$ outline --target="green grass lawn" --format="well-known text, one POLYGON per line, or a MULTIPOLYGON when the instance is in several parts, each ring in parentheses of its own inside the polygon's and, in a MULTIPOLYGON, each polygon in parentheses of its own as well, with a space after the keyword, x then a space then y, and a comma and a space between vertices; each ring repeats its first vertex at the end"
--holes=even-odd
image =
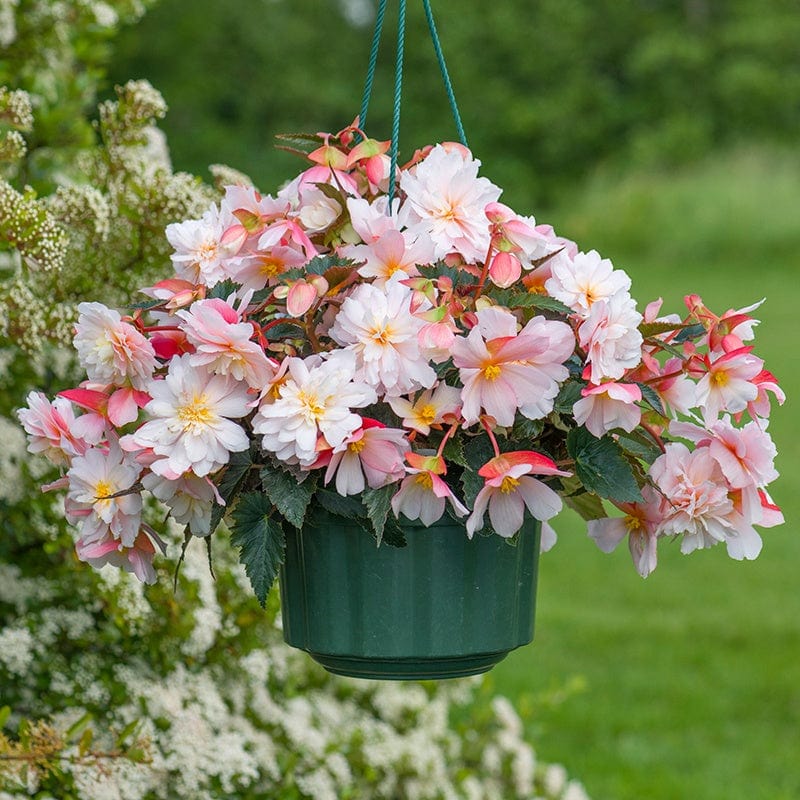
POLYGON ((672 173, 599 178, 552 220, 559 231, 576 239, 583 249, 597 249, 631 274, 634 294, 641 303, 663 295, 666 311, 683 312, 682 295, 696 292, 717 312, 768 297, 755 316, 763 321, 757 330, 756 351, 778 377, 790 400, 774 411, 770 430, 780 451, 774 497, 784 510, 787 525, 763 532, 764 552, 756 562, 732 562, 721 547, 681 557, 676 544, 662 542, 658 571, 645 581, 635 573, 626 549, 606 557, 586 538, 584 523, 568 514, 558 520, 559 545, 541 560, 536 642, 512 655, 493 672, 494 685, 530 711, 526 723, 541 758, 563 762, 586 786, 593 800, 797 800, 800 796, 800 537, 797 527, 800 509, 799 427, 794 408, 800 393, 797 335, 800 305, 800 160, 790 156, 748 151, 718 157, 698 167, 672 173))

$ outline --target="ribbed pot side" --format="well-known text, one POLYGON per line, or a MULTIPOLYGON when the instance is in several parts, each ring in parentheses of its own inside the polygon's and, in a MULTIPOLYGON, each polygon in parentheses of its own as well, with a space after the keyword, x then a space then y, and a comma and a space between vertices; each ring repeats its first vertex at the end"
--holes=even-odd
POLYGON ((314 508, 302 530, 288 533, 285 559, 280 578, 284 638, 288 644, 304 650, 331 672, 355 677, 393 679, 437 679, 459 677, 487 671, 517 647, 530 643, 533 635, 540 524, 527 518, 515 547, 496 535, 467 538, 464 525, 446 515, 428 529, 418 523, 403 522, 408 547, 376 546, 375 540, 353 521, 314 508))

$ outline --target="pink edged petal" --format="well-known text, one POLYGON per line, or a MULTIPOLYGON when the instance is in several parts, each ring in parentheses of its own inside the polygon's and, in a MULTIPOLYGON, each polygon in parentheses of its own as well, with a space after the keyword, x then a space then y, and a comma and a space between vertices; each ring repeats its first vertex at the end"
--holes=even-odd
POLYGON ((114 392, 108 400, 108 418, 114 426, 119 428, 137 419, 139 406, 133 393, 133 390, 121 388, 114 392))

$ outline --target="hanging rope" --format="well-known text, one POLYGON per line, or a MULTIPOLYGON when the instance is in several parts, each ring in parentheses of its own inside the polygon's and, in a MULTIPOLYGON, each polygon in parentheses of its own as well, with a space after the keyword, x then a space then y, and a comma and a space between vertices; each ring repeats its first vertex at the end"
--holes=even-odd
POLYGON ((381 35, 386 8, 387 0, 380 0, 377 13, 370 54, 367 74, 362 99, 361 108, 359 116, 359 126, 363 132, 365 129, 367 116, 372 90, 376 68, 381 35))
POLYGON ((394 195, 399 143, 400 118, 402 87, 406 17, 406 0, 399 0, 397 46, 395 72, 394 99, 392 121, 392 133, 387 214, 391 214, 391 208, 394 195))
POLYGON ((430 0, 423 0, 424 7, 428 25, 449 101, 456 125, 460 141, 466 148, 468 146, 459 111, 452 85, 446 65, 444 56, 431 9, 430 0))

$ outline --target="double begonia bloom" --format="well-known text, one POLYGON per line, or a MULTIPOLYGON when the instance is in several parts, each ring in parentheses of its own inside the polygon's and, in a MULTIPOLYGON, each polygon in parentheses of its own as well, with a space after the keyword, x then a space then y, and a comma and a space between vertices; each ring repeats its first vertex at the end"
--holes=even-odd
POLYGON ((68 519, 80 527, 81 539, 86 543, 97 543, 109 534, 125 547, 132 547, 138 535, 141 524, 142 498, 135 486, 142 468, 115 444, 107 450, 92 447, 82 455, 74 458, 67 474, 68 486, 65 508, 68 519))
POLYGON ((79 315, 74 340, 74 346, 90 381, 120 386, 129 385, 139 390, 144 390, 156 366, 155 353, 151 344, 134 326, 123 321, 119 313, 98 302, 78 304, 79 315))
POLYGON ((606 380, 619 380, 626 371, 636 368, 641 363, 643 338, 638 328, 643 316, 637 312, 635 302, 625 293, 618 293, 609 298, 594 301, 578 331, 579 341, 587 354, 587 361, 590 365, 590 379, 593 384, 599 384, 606 380))
POLYGON ((529 419, 539 419, 551 412, 561 382, 568 377, 569 371, 563 364, 573 352, 575 339, 571 328, 564 323, 534 316, 518 334, 516 317, 505 309, 490 307, 476 312, 478 323, 466 337, 457 337, 452 348, 454 364, 459 368, 462 384, 462 414, 467 425, 477 422, 481 415, 481 410, 495 419, 498 425, 509 427, 513 424, 517 409, 529 419))
POLYGON ((194 347, 194 352, 189 357, 189 363, 193 366, 205 367, 208 371, 223 375, 231 375, 236 381, 245 381, 251 387, 259 389, 269 383, 276 371, 277 365, 267 357, 261 347, 251 339, 255 328, 248 322, 241 322, 238 312, 222 299, 208 299, 196 302, 187 310, 177 312, 177 316, 183 319, 187 339, 194 347))
POLYGON ((111 565, 132 573, 144 584, 154 584, 158 578, 153 563, 155 553, 154 538, 163 554, 167 551, 165 543, 151 529, 147 532, 141 530, 131 546, 125 546, 109 535, 98 541, 87 541, 80 539, 76 544, 76 552, 79 559, 99 570, 106 565, 111 565))
POLYGON ((761 550, 762 540, 751 524, 736 508, 729 494, 730 490, 719 463, 706 446, 692 452, 681 442, 671 442, 666 445, 665 452, 654 461, 650 468, 649 474, 657 488, 664 496, 659 533, 663 535, 682 535, 681 552, 688 553, 724 542, 731 557, 737 560, 756 558, 761 550))
POLYGON ((386 427, 374 420, 364 418, 360 429, 356 431, 330 453, 330 457, 325 476, 325 484, 329 483, 335 474, 335 486, 338 493, 344 496, 358 494, 364 490, 367 484, 372 488, 378 488, 398 480, 405 475, 403 454, 408 449, 408 443, 403 430, 386 427))
POLYGON ((586 427, 595 437, 600 438, 606 433, 615 429, 621 429, 627 432, 633 431, 641 422, 641 410, 637 404, 642 400, 642 393, 639 385, 626 383, 608 382, 595 386, 586 386, 581 393, 582 397, 573 405, 573 414, 577 423, 586 427))
POLYGON ((68 400, 56 397, 51 403, 43 393, 31 391, 26 398, 27 407, 16 412, 28 436, 28 451, 35 454, 40 453, 57 465, 68 465, 74 456, 81 455, 87 450, 87 442, 75 432, 76 420, 73 407, 68 400))
POLYGON ((485 464, 477 473, 486 480, 475 499, 472 513, 466 523, 466 528, 469 539, 484 526, 484 518, 487 508, 492 526, 497 534, 505 538, 510 538, 522 528, 526 507, 535 520, 546 521, 562 510, 562 500, 556 492, 531 475, 570 476, 569 472, 559 470, 556 464, 549 458, 533 451, 517 451, 498 455, 485 464))
POLYGON ((592 250, 587 253, 579 252, 572 258, 562 258, 554 260, 551 266, 551 276, 545 285, 548 293, 568 306, 583 319, 588 316, 592 306, 597 300, 607 300, 618 295, 627 296, 631 286, 631 280, 623 270, 615 269, 611 261, 601 257, 597 251, 592 250))
POLYGON ((391 280, 382 289, 370 284, 359 285, 344 301, 330 330, 330 336, 340 345, 355 355, 359 378, 375 388, 379 395, 401 395, 418 389, 431 387, 436 380, 436 373, 420 353, 418 333, 424 322, 411 312, 412 290, 400 283, 391 280))
POLYGON ((375 242, 350 246, 342 248, 342 255, 355 261, 364 263, 357 269, 360 276, 374 279, 375 286, 381 286, 394 277, 401 279, 420 275, 416 265, 430 263, 433 259, 434 245, 428 236, 423 235, 413 238, 394 229, 390 229, 381 234, 375 242))
POLYGON ((356 379, 356 359, 352 352, 346 350, 336 352, 325 360, 318 356, 311 356, 305 359, 286 358, 287 372, 275 386, 272 395, 265 398, 253 420, 253 430, 262 436, 262 447, 284 462, 310 467, 315 463, 321 449, 338 447, 362 425, 362 418, 350 409, 363 407, 378 400, 375 391, 370 385, 356 379), (317 445, 320 436, 324 440, 322 448, 317 445))
POLYGON ((129 437, 124 437, 122 445, 128 449, 149 448, 162 460, 155 461, 151 468, 157 475, 178 476, 190 470, 202 478, 228 463, 231 452, 243 451, 249 447, 249 439, 241 425, 233 421, 247 415, 250 411, 252 398, 248 393, 247 385, 228 375, 212 375, 200 367, 192 366, 190 354, 172 358, 165 379, 152 381, 148 388, 152 400, 144 409, 150 419, 129 437))
POLYGON ((205 537, 211 534, 210 526, 213 506, 215 502, 222 506, 226 504, 209 476, 201 477, 188 472, 176 479, 172 480, 151 472, 142 477, 142 485, 159 500, 169 507, 172 518, 181 525, 188 526, 193 536, 205 537))
POLYGON ((499 198, 501 190, 484 177, 477 177, 481 161, 474 160, 467 149, 450 149, 438 144, 414 169, 401 172, 400 185, 407 198, 403 209, 409 230, 415 234, 427 234, 434 243, 434 259, 443 258, 453 252, 459 253, 467 263, 475 263, 485 257, 490 243, 490 234, 485 213, 486 206, 499 198))

